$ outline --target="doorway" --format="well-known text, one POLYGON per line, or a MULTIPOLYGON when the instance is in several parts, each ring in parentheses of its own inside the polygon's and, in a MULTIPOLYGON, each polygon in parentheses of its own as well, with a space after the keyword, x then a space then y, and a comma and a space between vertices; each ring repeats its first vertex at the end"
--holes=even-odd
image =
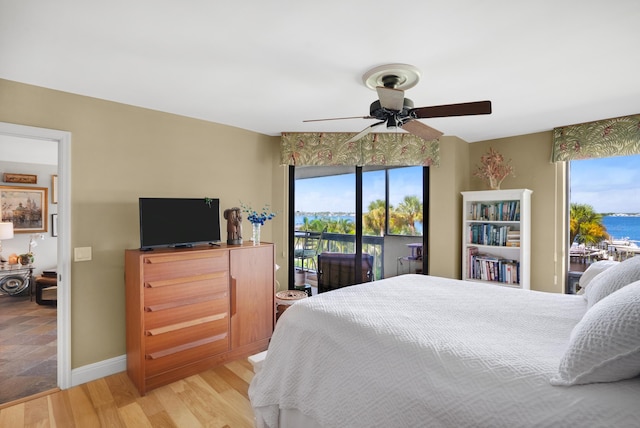
MULTIPOLYGON (((56 372, 57 386, 62 389, 71 387, 71 353, 70 340, 71 336, 70 323, 70 256, 71 252, 70 225, 70 152, 71 136, 70 132, 0 122, 0 139, 8 140, 18 147, 22 144, 26 145, 30 141, 42 144, 57 144, 57 175, 56 179, 57 215, 56 225, 57 239, 57 311, 56 315, 57 333, 56 359, 57 363, 56 372)), ((51 217, 46 220, 51 221, 51 217)))

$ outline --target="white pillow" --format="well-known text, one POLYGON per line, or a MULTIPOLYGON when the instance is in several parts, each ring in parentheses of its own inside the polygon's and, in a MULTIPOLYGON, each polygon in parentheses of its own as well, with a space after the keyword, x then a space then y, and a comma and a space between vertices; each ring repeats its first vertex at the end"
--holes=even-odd
POLYGON ((604 260, 600 261, 597 261, 589 265, 588 267, 581 276, 579 280, 580 292, 579 290, 578 294, 583 294, 585 290, 594 277, 600 273, 620 263, 620 262, 612 260, 604 260))
POLYGON ((600 273, 593 278, 586 288, 585 295, 587 299, 588 308, 590 308, 602 299, 615 291, 635 281, 640 280, 640 256, 634 256, 600 273))
POLYGON ((640 281, 636 281, 611 294, 600 301, 585 313, 582 319, 574 328, 570 336, 568 348, 560 362, 559 371, 549 382, 553 385, 566 386, 602 382, 611 382, 634 377, 640 374, 640 281))

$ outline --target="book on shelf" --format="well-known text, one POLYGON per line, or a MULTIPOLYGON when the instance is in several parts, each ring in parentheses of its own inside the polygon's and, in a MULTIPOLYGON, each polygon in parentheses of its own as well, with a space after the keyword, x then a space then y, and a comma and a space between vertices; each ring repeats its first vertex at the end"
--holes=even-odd
POLYGON ((519 261, 515 260, 502 258, 491 254, 480 253, 477 247, 468 247, 467 251, 468 253, 467 278, 488 281, 492 281, 514 285, 519 284, 519 261))
POLYGON ((471 244, 494 246, 509 246, 507 242, 520 241, 520 230, 512 230, 510 226, 484 223, 475 223, 467 226, 467 242, 471 244))
POLYGON ((470 220, 499 221, 520 221, 520 203, 519 199, 514 201, 484 202, 470 202, 468 212, 470 220))

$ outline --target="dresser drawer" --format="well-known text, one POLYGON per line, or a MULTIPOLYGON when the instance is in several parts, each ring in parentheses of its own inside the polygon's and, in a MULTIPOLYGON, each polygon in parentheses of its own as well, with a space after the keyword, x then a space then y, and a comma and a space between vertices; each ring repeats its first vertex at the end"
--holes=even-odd
POLYGON ((229 320, 226 315, 220 319, 208 318, 202 319, 202 323, 181 328, 179 324, 166 327, 176 329, 166 331, 162 328, 146 332, 150 335, 145 337, 145 358, 146 362, 145 377, 156 375, 168 370, 192 363, 206 357, 225 352, 229 350, 229 336, 228 332, 229 320))
POLYGON ((154 310, 147 310, 144 314, 144 325, 146 330, 150 330, 165 326, 202 318, 210 316, 223 314, 228 317, 229 311, 229 298, 228 293, 221 293, 221 297, 203 301, 201 297, 198 297, 199 301, 194 303, 186 300, 178 300, 173 302, 171 307, 160 305, 149 307, 154 310))
POLYGON ((144 286, 144 310, 147 311, 158 305, 170 305, 174 302, 181 300, 197 299, 199 296, 204 300, 209 300, 213 297, 229 292, 229 277, 227 271, 222 271, 197 275, 193 275, 170 279, 159 279, 151 281, 145 281, 144 286))
POLYGON ((144 269, 144 281, 154 281, 159 279, 163 280, 188 276, 195 276, 208 273, 222 271, 228 271, 229 260, 227 251, 205 251, 185 254, 178 253, 172 254, 149 255, 144 257, 142 261, 144 269))

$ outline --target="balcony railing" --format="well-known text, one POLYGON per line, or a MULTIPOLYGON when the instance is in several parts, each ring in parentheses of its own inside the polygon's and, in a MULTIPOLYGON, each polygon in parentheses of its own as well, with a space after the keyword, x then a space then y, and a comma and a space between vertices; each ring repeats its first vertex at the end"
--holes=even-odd
MULTIPOLYGON (((346 234, 332 233, 324 232, 319 253, 326 252, 331 252, 349 254, 355 254, 355 235, 351 234, 346 234)), ((363 245, 362 252, 373 255, 374 261, 374 279, 378 280, 384 277, 384 238, 376 236, 363 236, 362 241, 363 245)), ((300 260, 295 260, 295 266, 299 268, 301 265, 300 260)), ((315 261, 312 265, 317 266, 317 257, 315 261)))

